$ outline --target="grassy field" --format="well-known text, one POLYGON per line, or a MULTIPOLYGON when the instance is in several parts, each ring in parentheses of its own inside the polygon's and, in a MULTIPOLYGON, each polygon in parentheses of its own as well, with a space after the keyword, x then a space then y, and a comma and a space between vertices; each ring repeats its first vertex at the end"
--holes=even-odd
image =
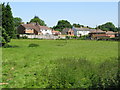
POLYGON ((32 39, 34 40, 28 39, 23 39, 17 40, 18 39, 10 41, 10 45, 14 47, 4 48, 2 50, 2 61, 3 78, 3 82, 9 84, 3 85, 3 88, 79 88, 100 87, 105 87, 113 85, 116 85, 117 81, 115 81, 117 70, 118 47, 118 42, 114 41, 99 41, 79 40, 38 40, 32 39), (30 44, 36 44, 40 46, 33 47, 29 47, 30 44))

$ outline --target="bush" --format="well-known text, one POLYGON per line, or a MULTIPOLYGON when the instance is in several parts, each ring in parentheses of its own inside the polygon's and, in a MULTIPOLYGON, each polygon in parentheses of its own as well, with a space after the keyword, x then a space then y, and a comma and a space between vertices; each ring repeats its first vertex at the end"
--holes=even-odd
POLYGON ((67 36, 64 38, 69 39, 70 39, 70 36, 67 36))
POLYGON ((40 45, 36 44, 32 43, 31 45, 30 43, 28 47, 38 47, 40 45))
POLYGON ((40 86, 44 81, 45 85, 44 83, 45 88, 109 88, 113 87, 116 88, 118 84, 117 75, 117 62, 112 62, 111 60, 107 60, 99 65, 96 65, 92 63, 84 58, 77 58, 79 59, 71 58, 61 58, 63 59, 59 59, 55 61, 54 60, 55 67, 51 69, 51 68, 46 66, 42 71, 40 75, 41 76, 42 76, 40 80, 40 78, 38 79, 42 82, 36 81, 38 82, 40 86))
POLYGON ((20 37, 20 39, 28 39, 28 37, 27 36, 24 36, 20 37))
POLYGON ((71 36, 72 39, 77 39, 79 37, 77 36, 71 36))
POLYGON ((18 48, 20 46, 14 45, 5 44, 3 47, 6 48, 18 48))
POLYGON ((87 35, 83 35, 85 36, 82 36, 78 39, 82 40, 85 40, 89 39, 89 36, 87 35))

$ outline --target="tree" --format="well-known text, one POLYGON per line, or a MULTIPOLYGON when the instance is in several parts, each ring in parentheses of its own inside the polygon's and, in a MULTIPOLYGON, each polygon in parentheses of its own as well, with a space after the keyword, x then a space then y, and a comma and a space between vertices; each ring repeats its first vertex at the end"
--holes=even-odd
POLYGON ((17 17, 15 17, 13 18, 14 24, 14 26, 17 27, 21 24, 23 23, 21 18, 17 17))
POLYGON ((13 20, 15 28, 14 27, 16 36, 18 33, 17 34, 17 29, 19 25, 23 24, 22 19, 18 17, 14 17, 13 20))
POLYGON ((0 26, 2 26, 2 4, 0 4, 0 26))
POLYGON ((53 27, 53 29, 60 31, 61 31, 65 28, 72 28, 72 25, 70 24, 71 23, 66 20, 59 20, 56 26, 53 27))
POLYGON ((42 26, 46 26, 45 22, 42 20, 37 16, 34 17, 34 18, 29 21, 32 22, 36 22, 37 24, 37 22, 42 26))
POLYGON ((2 27, 5 27, 5 21, 6 23, 5 16, 5 3, 1 4, 2 6, 2 27))
POLYGON ((0 45, 2 45, 3 46, 9 42, 10 42, 10 39, 14 37, 14 27, 13 18, 10 6, 9 7, 9 3, 8 2, 6 6, 4 2, 3 4, 0 4, 1 8, 2 6, 2 11, 0 8, 1 13, 0 11, 0 19, 1 17, 0 21, 1 19, 0 24, 0 32, 1 30, 0 35, 0 42, 1 40, 0 45))
POLYGON ((4 29, 1 27, 0 26, 0 31, 2 31, 2 36, 0 38, 0 42, 1 40, 0 45, 1 43, 3 47, 6 43, 10 42, 10 36, 8 36, 8 35, 5 30, 6 29, 4 29))
POLYGON ((118 31, 117 27, 115 27, 115 26, 112 22, 108 22, 102 25, 100 25, 96 28, 98 28, 105 31, 116 31, 114 32, 118 31))
POLYGON ((84 27, 84 25, 82 25, 74 23, 72 26, 75 27, 79 27, 77 28, 84 27))
POLYGON ((5 6, 3 2, 2 7, 2 19, 3 23, 2 21, 2 26, 6 31, 6 32, 10 37, 11 38, 15 37, 15 33, 14 26, 13 18, 11 8, 8 2, 6 6, 5 6))

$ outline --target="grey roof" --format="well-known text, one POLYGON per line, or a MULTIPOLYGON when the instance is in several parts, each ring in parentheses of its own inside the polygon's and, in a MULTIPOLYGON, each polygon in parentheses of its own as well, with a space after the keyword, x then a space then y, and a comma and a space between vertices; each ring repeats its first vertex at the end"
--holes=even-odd
POLYGON ((90 29, 88 28, 74 28, 74 30, 79 31, 90 31, 90 29))

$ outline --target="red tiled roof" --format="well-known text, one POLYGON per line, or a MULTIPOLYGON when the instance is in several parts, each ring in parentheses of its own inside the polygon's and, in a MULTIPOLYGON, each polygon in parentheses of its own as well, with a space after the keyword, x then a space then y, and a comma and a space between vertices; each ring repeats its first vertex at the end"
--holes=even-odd
POLYGON ((49 27, 45 26, 40 26, 39 24, 40 29, 46 29, 49 30, 47 29, 51 30, 49 27))
POLYGON ((31 28, 32 29, 36 29, 34 30, 39 31, 40 27, 38 25, 28 24, 23 24, 21 25, 27 29, 31 28))
POLYGON ((59 33, 59 31, 52 30, 54 31, 51 32, 55 33, 59 33))
POLYGON ((30 29, 28 28, 33 29, 37 30, 35 31, 40 31, 40 29, 46 29, 44 30, 48 29, 46 30, 50 29, 51 30, 49 27, 45 26, 36 25, 31 23, 29 24, 23 24, 21 25, 27 29, 27 28, 30 29))

